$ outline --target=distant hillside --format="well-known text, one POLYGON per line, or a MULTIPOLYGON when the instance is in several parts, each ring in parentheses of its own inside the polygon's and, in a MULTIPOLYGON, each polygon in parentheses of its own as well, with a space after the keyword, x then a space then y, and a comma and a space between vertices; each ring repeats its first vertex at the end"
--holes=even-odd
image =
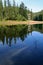
POLYGON ((43 21, 43 10, 42 10, 39 12, 33 13, 33 19, 36 20, 43 21))
POLYGON ((43 10, 42 10, 39 12, 33 13, 34 16, 41 14, 43 14, 43 10))

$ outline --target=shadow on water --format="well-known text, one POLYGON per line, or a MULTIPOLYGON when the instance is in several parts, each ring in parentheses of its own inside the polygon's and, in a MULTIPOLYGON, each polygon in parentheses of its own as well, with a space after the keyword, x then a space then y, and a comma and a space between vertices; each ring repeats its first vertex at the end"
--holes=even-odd
POLYGON ((27 25, 29 26, 25 25, 21 25, 9 26, 4 26, 6 27, 0 26, 0 65, 43 65, 43 40, 42 42, 43 38, 43 25, 41 24, 37 24, 39 25, 27 25), (4 59, 5 59, 5 60, 4 61, 4 59))

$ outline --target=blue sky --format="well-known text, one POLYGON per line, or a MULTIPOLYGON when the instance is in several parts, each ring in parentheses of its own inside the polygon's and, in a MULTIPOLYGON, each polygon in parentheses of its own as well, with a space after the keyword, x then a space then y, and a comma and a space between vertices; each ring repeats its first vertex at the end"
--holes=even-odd
MULTIPOLYGON (((24 3, 30 11, 32 9, 33 12, 37 12, 41 10, 43 10, 43 0, 16 0, 14 1, 20 5, 21 2, 25 2, 24 3)), ((10 0, 11 2, 12 4, 12 0, 10 0)), ((3 0, 3 1, 4 1, 5 0, 3 0)))

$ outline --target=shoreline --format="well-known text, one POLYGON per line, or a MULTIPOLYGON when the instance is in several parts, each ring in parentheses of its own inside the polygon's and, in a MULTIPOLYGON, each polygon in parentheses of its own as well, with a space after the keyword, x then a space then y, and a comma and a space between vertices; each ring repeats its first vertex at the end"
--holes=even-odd
POLYGON ((39 24, 43 24, 43 21, 30 21, 32 20, 28 21, 12 21, 8 20, 10 21, 0 21, 0 26, 7 26, 18 25, 30 25, 39 24))

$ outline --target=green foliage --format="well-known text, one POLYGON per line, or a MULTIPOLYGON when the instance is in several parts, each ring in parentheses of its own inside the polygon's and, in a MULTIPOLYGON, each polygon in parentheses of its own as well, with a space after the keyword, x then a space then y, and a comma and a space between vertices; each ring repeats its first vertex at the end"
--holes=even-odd
POLYGON ((8 6, 9 8, 11 6, 10 2, 11 1, 7 0, 8 6))
POLYGON ((28 19, 27 10, 23 2, 20 4, 19 13, 27 19, 28 19))
POLYGON ((0 20, 2 20, 3 16, 3 7, 2 0, 0 0, 0 20))
POLYGON ((18 25, 16 26, 7 26, 5 27, 1 26, 0 29, 0 39, 3 43, 4 45, 4 42, 3 42, 6 35, 6 43, 11 46, 11 41, 13 36, 15 42, 16 44, 16 38, 20 38, 23 42, 26 37, 28 32, 28 26, 26 25, 18 25), (8 40, 9 38, 9 42, 8 44, 8 40), (22 33, 21 34, 21 32, 22 32, 22 33))
POLYGON ((8 1, 4 0, 4 8, 3 5, 2 0, 0 0, 0 19, 11 20, 23 20, 23 21, 28 19, 28 15, 26 14, 28 14, 27 9, 22 1, 21 5, 20 3, 20 7, 17 6, 19 5, 16 6, 15 0, 13 0, 13 7, 12 5, 10 1, 11 0, 6 0, 8 1))
POLYGON ((17 16, 17 20, 18 20, 21 21, 19 20, 25 21, 27 19, 25 17, 19 14, 17 16))
POLYGON ((41 14, 39 15, 34 17, 34 20, 39 21, 43 21, 43 18, 41 14))
POLYGON ((34 14, 35 16, 34 15, 33 20, 39 21, 43 21, 43 9, 42 11, 34 14))
POLYGON ((4 0, 4 7, 6 7, 6 0, 4 0))
POLYGON ((13 7, 15 7, 15 0, 13 0, 13 7))

